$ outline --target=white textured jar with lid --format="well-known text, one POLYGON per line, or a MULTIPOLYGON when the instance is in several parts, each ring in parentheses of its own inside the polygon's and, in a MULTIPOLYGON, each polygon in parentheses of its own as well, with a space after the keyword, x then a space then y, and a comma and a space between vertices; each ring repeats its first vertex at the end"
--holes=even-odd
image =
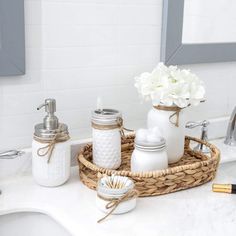
POLYGON ((50 187, 58 186, 64 183, 69 179, 70 173, 71 154, 71 150, 70 139, 67 125, 58 122, 58 118, 53 114, 56 110, 56 103, 55 99, 46 99, 44 104, 37 108, 39 109, 45 106, 45 111, 48 113, 44 119, 44 122, 36 125, 35 127, 34 138, 32 144, 32 170, 33 176, 36 182, 40 185, 50 187))
POLYGON ((162 138, 158 141, 154 142, 137 141, 139 140, 135 139, 135 148, 132 154, 131 159, 131 171, 134 172, 143 172, 154 171, 168 168, 168 159, 167 154, 165 150, 165 140, 166 139, 162 138))
POLYGON ((120 167, 121 161, 121 144, 120 121, 122 121, 122 117, 121 113, 117 110, 111 109, 98 109, 92 112, 92 125, 93 147, 93 163, 101 167, 111 169, 116 169, 120 167))

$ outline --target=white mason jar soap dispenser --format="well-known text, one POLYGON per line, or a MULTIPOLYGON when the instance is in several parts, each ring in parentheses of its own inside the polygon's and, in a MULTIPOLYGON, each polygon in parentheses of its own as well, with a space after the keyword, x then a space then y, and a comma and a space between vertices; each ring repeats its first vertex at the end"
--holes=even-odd
POLYGON ((111 169, 116 169, 120 166, 121 162, 121 135, 122 121, 122 117, 121 113, 117 110, 109 109, 98 109, 92 112, 93 144, 93 163, 101 167, 111 169))
POLYGON ((69 137, 68 128, 66 124, 59 123, 58 118, 53 114, 56 110, 56 99, 46 99, 44 104, 40 105, 37 109, 38 110, 44 107, 47 114, 44 119, 43 123, 37 124, 35 127, 34 138, 32 144, 32 168, 33 176, 36 182, 41 185, 51 187, 60 185, 66 182, 69 178, 70 174, 70 170, 71 154, 69 137))

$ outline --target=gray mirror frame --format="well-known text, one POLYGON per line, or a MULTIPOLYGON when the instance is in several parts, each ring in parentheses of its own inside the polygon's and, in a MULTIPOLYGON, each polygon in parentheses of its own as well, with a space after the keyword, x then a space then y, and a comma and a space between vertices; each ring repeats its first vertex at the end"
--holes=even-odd
POLYGON ((168 65, 179 65, 200 63, 221 62, 236 61, 236 43, 218 43, 196 44, 183 44, 182 41, 183 21, 184 15, 184 0, 163 0, 162 26, 161 47, 161 61, 168 65))
POLYGON ((0 76, 8 76, 21 75, 25 74, 25 41, 24 18, 24 0, 0 0, 0 76))

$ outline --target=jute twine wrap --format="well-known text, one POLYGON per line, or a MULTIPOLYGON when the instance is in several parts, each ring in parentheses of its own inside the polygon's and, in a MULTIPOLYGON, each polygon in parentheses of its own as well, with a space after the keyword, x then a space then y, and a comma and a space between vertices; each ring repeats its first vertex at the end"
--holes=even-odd
POLYGON ((34 135, 34 140, 38 142, 47 144, 46 146, 42 147, 37 150, 37 155, 41 157, 43 157, 47 156, 47 163, 50 163, 51 157, 56 144, 59 143, 64 142, 70 139, 70 137, 68 134, 62 133, 60 128, 59 126, 58 132, 53 136, 55 137, 49 138, 42 138, 34 135))
POLYGON ((107 198, 98 194, 97 195, 99 198, 103 200, 109 202, 106 205, 106 209, 111 209, 104 217, 97 221, 97 223, 99 223, 106 219, 108 216, 112 214, 119 205, 121 203, 138 197, 138 193, 137 190, 133 189, 132 189, 127 192, 127 193, 120 197, 114 198, 116 197, 111 198, 107 198))
POLYGON ((124 127, 123 123, 123 119, 120 117, 118 117, 116 121, 116 124, 109 125, 105 125, 97 124, 93 122, 91 124, 93 128, 100 130, 109 130, 116 129, 118 128, 120 132, 122 137, 125 138, 125 134, 124 131, 128 131, 132 132, 135 130, 128 129, 124 127))
MULTIPOLYGON (((175 112, 173 114, 169 116, 169 119, 170 123, 171 123, 177 127, 179 127, 179 116, 181 111, 186 108, 191 106, 191 104, 186 105, 188 106, 182 108, 175 106, 166 106, 162 105, 152 106, 156 109, 166 111, 171 111, 175 112), (175 121, 171 120, 176 116, 176 120, 175 121)), ((200 103, 204 103, 205 101, 206 100, 201 100, 200 103)))
POLYGON ((197 186, 205 183, 214 179, 220 159, 220 152, 214 145, 196 138, 188 137, 185 138, 185 150, 183 156, 179 162, 169 165, 169 168, 164 170, 147 172, 130 172, 130 161, 134 146, 134 135, 130 135, 125 138, 127 139, 122 139, 122 162, 120 167, 116 170, 112 170, 99 167, 92 163, 92 143, 85 146, 77 157, 79 164, 79 173, 81 181, 90 188, 95 190, 97 185, 98 176, 104 174, 111 176, 112 175, 118 175, 130 177, 135 182, 135 188, 139 193, 140 197, 161 195, 197 186), (209 155, 204 155, 203 153, 192 150, 190 146, 190 142, 198 143, 205 145, 210 148, 211 151, 209 155))
POLYGON ((176 125, 174 126, 179 127, 179 115, 181 111, 184 108, 182 108, 175 106, 171 106, 173 107, 168 106, 158 105, 159 106, 154 106, 155 109, 166 111, 171 111, 175 112, 173 114, 169 116, 169 120, 171 124, 176 125), (175 121, 171 120, 175 117, 176 117, 176 120, 175 121))

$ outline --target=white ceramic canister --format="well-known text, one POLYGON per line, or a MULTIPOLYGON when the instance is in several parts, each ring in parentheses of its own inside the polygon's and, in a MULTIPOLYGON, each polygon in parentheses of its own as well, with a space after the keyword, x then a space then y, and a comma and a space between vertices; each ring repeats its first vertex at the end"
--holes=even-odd
POLYGON ((117 119, 122 120, 122 115, 118 110, 110 109, 98 109, 92 112, 92 126, 93 148, 93 163, 101 167, 111 169, 116 169, 120 166, 121 162, 121 139, 120 126, 117 119))
POLYGON ((44 104, 41 105, 38 109, 45 106, 45 111, 49 114, 44 118, 44 122, 36 125, 35 127, 34 138, 32 144, 32 171, 34 179, 38 184, 43 186, 52 187, 61 185, 66 182, 69 178, 70 174, 71 152, 71 147, 69 137, 68 129, 67 125, 58 122, 58 118, 53 114, 56 110, 56 103, 55 99, 46 99, 44 104))
POLYGON ((98 208, 99 209, 103 212, 105 213, 109 213, 112 209, 112 205, 109 209, 109 202, 114 200, 118 200, 123 197, 129 192, 134 191, 133 194, 131 192, 131 197, 124 201, 121 201, 116 208, 112 212, 112 214, 122 214, 128 212, 132 210, 136 207, 137 192, 134 189, 134 184, 132 180, 127 177, 119 176, 111 177, 113 176, 108 176, 104 177, 98 181, 97 190, 96 204, 98 208), (113 178, 118 178, 120 183, 125 182, 126 184, 127 185, 121 188, 111 188, 103 184, 107 179, 111 179, 113 178))
POLYGON ((159 141, 153 142, 137 141, 139 140, 135 139, 135 148, 132 154, 131 159, 131 171, 134 172, 144 172, 160 170, 168 168, 168 159, 167 154, 165 148, 165 139, 161 138, 159 141))
POLYGON ((167 109, 165 110, 158 109, 154 107, 149 111, 147 121, 147 126, 148 128, 159 127, 166 141, 168 160, 169 163, 174 163, 179 161, 183 155, 184 151, 185 131, 185 127, 186 119, 182 110, 179 110, 176 114, 175 108, 177 107, 167 107, 167 109), (171 110, 173 108, 172 112, 171 110), (167 110, 170 109, 169 111, 167 110))

